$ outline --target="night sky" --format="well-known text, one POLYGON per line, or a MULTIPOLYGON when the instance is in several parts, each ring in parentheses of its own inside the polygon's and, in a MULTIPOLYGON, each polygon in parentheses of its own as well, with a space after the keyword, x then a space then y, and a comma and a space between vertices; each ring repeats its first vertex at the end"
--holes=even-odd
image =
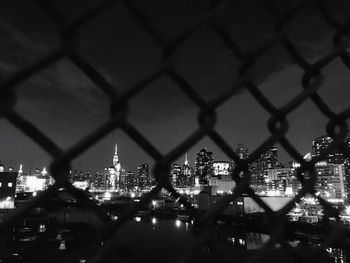
MULTIPOLYGON (((63 59, 15 88, 18 95, 17 110, 41 129, 61 147, 66 149, 108 119, 109 109, 109 100, 86 76, 67 59, 63 59)), ((82 27, 79 31, 83 40, 79 52, 90 62, 120 91, 124 91, 158 66, 161 60, 161 49, 130 14, 122 2, 118 3, 82 27)), ((164 74, 130 101, 129 121, 164 154, 168 152, 193 132, 198 126, 196 118, 199 110, 168 76, 164 74)), ((0 2, 0 75, 2 80, 17 70, 29 65, 49 52, 59 45, 58 27, 32 1, 4 0, 0 2)), ((207 23, 180 45, 174 58, 175 67, 206 100, 216 97, 221 91, 229 89, 237 76, 238 61, 207 23)), ((217 131, 234 147, 242 142, 251 151, 261 144, 269 134, 266 123, 269 116, 246 90, 229 100, 218 109, 217 131)), ((258 60, 253 70, 253 80, 276 106, 282 106, 303 90, 301 84, 302 70, 295 64, 282 45, 278 44, 258 60)), ((219 20, 239 43, 243 51, 254 50, 270 37, 275 19, 267 9, 260 5, 261 1, 230 1, 221 11, 219 20)), ((73 162, 73 167, 91 172, 111 166, 115 142, 118 142, 119 156, 123 169, 136 171, 136 166, 143 162, 153 163, 151 158, 121 131, 116 130, 103 139, 73 162)), ((314 7, 306 5, 287 27, 288 34, 308 61, 313 62, 331 49, 334 30, 328 26, 314 7)), ((135 1, 137 6, 150 17, 167 38, 171 39, 184 30, 188 24, 198 19, 205 10, 207 1, 135 1)), ((50 165, 50 157, 29 139, 5 120, 0 119, 0 159, 4 165, 17 168, 21 162, 26 170, 50 165)), ((309 100, 287 117, 291 128, 286 136, 302 154, 311 152, 311 140, 325 133, 326 119, 309 100)), ((350 90, 350 72, 342 63, 340 59, 336 59, 323 70, 325 79, 319 93, 336 113, 349 106, 350 90)), ((98 1, 55 1, 67 20, 71 20, 98 1)), ((213 152, 215 160, 229 160, 210 139, 205 138, 188 151, 190 164, 194 165, 195 154, 202 146, 213 152)), ((342 22, 350 12, 349 4, 344 1, 336 1, 334 11, 342 22)), ((281 161, 287 162, 291 159, 279 146, 281 161)))

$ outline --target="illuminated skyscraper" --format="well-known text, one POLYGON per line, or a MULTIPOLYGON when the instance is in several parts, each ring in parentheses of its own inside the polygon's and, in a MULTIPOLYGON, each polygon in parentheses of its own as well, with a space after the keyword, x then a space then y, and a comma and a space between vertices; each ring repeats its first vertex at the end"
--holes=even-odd
POLYGON ((149 171, 149 165, 145 163, 144 163, 138 166, 138 184, 140 189, 144 189, 151 186, 151 181, 149 171))
POLYGON ((312 157, 316 157, 320 156, 323 152, 327 150, 328 146, 329 147, 333 140, 331 137, 327 136, 322 136, 317 138, 312 141, 312 157))
POLYGON ((137 181, 135 175, 132 171, 128 171, 126 174, 125 182, 126 186, 126 189, 129 191, 134 191, 135 189, 138 185, 137 186, 137 181))
POLYGON ((179 164, 173 164, 170 173, 170 181, 174 188, 175 187, 179 187, 180 181, 182 181, 181 174, 181 168, 179 164))
POLYGON ((91 180, 91 186, 93 190, 102 191, 108 190, 107 189, 107 178, 108 172, 106 168, 105 171, 100 172, 96 172, 92 177, 91 180))
POLYGON ((208 152, 206 149, 202 148, 197 154, 196 161, 196 169, 195 174, 198 178, 201 185, 208 185, 208 181, 209 179, 213 174, 213 156, 212 152, 208 152))
POLYGON ((113 190, 117 190, 119 187, 119 186, 121 171, 121 165, 119 161, 118 153, 117 149, 118 151, 117 143, 115 146, 115 150, 113 158, 113 165, 109 170, 110 174, 109 179, 110 190, 115 191, 113 190), (114 170, 114 171, 111 170, 115 169, 114 170))
POLYGON ((249 153, 248 148, 247 148, 242 144, 238 144, 236 149, 234 149, 234 153, 241 159, 243 160, 248 159, 249 155, 249 153))
POLYGON ((328 200, 331 199, 346 199, 348 192, 347 194, 345 175, 345 170, 344 165, 330 164, 325 161, 317 162, 315 166, 316 168, 317 178, 315 186, 315 191, 322 197, 328 200))
POLYGON ((265 172, 266 170, 271 169, 281 168, 281 165, 278 159, 278 150, 276 146, 274 146, 267 149, 254 164, 251 165, 251 169, 252 175, 251 185, 254 190, 258 192, 265 192, 267 189, 266 179, 265 172))
POLYGON ((0 167, 0 209, 10 209, 14 208, 15 193, 16 189, 16 185, 17 177, 18 173, 13 171, 5 172, 3 168, 3 164, 0 167))
POLYGON ((183 187, 193 187, 195 184, 194 173, 193 169, 190 165, 186 153, 184 163, 182 167, 182 174, 184 178, 182 179, 184 180, 183 184, 186 185, 183 187))

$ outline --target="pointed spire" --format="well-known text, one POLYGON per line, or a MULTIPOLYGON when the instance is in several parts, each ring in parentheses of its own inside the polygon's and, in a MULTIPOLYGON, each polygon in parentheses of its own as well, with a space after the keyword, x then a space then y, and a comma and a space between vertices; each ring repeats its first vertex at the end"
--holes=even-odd
POLYGON ((18 171, 18 174, 22 174, 23 172, 23 166, 21 163, 18 171))
POLYGON ((115 167, 119 162, 119 160, 117 150, 117 142, 115 145, 115 152, 113 158, 113 166, 115 167))
POLYGON ((43 171, 42 169, 41 174, 42 176, 46 176, 47 174, 46 168, 44 165, 43 171))
POLYGON ((188 161, 187 154, 186 152, 185 159, 185 160, 184 164, 187 165, 188 165, 188 161))

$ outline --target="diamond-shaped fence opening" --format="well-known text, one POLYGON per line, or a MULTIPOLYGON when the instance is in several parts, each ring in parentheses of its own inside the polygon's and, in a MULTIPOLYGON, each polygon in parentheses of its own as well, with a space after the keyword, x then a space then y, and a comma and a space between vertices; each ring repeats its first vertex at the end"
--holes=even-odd
MULTIPOLYGON (((228 262, 233 257, 254 262, 269 258, 278 246, 282 247, 277 256, 287 255, 290 261, 305 262, 312 256, 304 251, 294 250, 285 237, 290 234, 283 218, 308 194, 315 197, 323 208, 324 234, 321 247, 337 246, 345 256, 349 249, 349 235, 339 217, 339 211, 333 208, 329 202, 317 195, 315 188, 317 176, 316 164, 326 158, 327 154, 337 149, 350 159, 349 149, 343 145, 348 132, 347 120, 350 114, 349 108, 334 112, 325 97, 319 95, 318 90, 324 87, 324 81, 327 77, 324 68, 336 59, 341 59, 343 67, 350 68, 348 49, 349 17, 340 21, 330 3, 325 1, 296 1, 283 5, 274 1, 263 1, 264 10, 258 12, 270 12, 276 23, 272 30, 254 50, 247 50, 235 40, 234 31, 246 27, 235 23, 233 31, 228 28, 232 25, 219 17, 231 8, 229 1, 207 1, 207 9, 203 12, 203 3, 199 4, 201 16, 192 20, 185 26, 181 24, 181 32, 169 39, 159 28, 165 27, 157 25, 160 15, 155 19, 132 1, 123 1, 124 6, 146 34, 156 42, 163 54, 159 66, 130 87, 120 89, 112 84, 91 61, 79 53, 79 45, 84 42, 84 34, 80 35, 79 28, 87 26, 118 1, 106 0, 81 8, 79 13, 68 21, 63 11, 50 1, 36 1, 42 12, 52 19, 61 32, 58 48, 40 56, 33 64, 6 76, 0 87, 0 115, 30 138, 53 158, 49 171, 56 183, 27 203, 6 215, 0 223, 1 233, 6 233, 22 218, 33 210, 59 198, 60 189, 64 189, 77 200, 78 205, 91 216, 104 222, 98 229, 96 237, 89 237, 96 243, 89 243, 74 250, 74 241, 57 236, 59 251, 45 253, 39 261, 61 260, 69 262, 101 262, 112 259, 119 260, 138 261, 138 252, 143 256, 141 248, 136 249, 124 239, 126 229, 143 235, 143 230, 133 226, 129 221, 135 217, 139 211, 161 192, 165 190, 188 210, 194 219, 193 236, 182 237, 188 241, 188 246, 175 257, 165 251, 180 247, 179 240, 164 244, 156 243, 158 236, 153 236, 154 254, 166 253, 160 260, 175 260, 179 262, 186 262, 205 258, 209 251, 211 257, 228 262), (64 58, 69 60, 109 98, 110 115, 106 121, 66 150, 62 149, 40 129, 16 111, 17 87, 27 80, 64 58), (68 177, 72 162, 96 143, 116 129, 120 129, 156 162, 152 171, 156 184, 136 202, 123 209, 116 220, 108 209, 98 206, 85 191, 77 189, 69 182, 68 177), (162 74, 169 76, 198 109, 197 126, 180 144, 164 154, 128 120, 129 101, 151 85, 162 74), (209 138, 236 164, 230 175, 237 183, 231 194, 221 197, 210 210, 203 213, 192 204, 190 198, 181 195, 169 181, 170 165, 205 137, 209 138), (191 36, 205 25, 211 27, 217 38, 222 40, 227 50, 238 59, 240 67, 232 69, 236 77, 229 90, 219 91, 208 101, 203 98, 199 88, 194 88, 177 67, 176 59, 179 46, 191 40, 191 36), (242 90, 249 93, 270 117, 266 124, 270 134, 252 151, 247 160, 241 160, 232 150, 230 146, 216 129, 217 117, 217 108, 242 90), (217 216, 242 195, 247 195, 265 211, 261 224, 270 235, 270 239, 259 250, 250 254, 238 250, 221 247, 216 239, 217 233, 210 228, 217 216), (297 195, 281 209, 274 212, 254 190, 250 167, 269 148, 278 143, 300 165, 296 170, 296 175, 301 185, 297 195), (300 89, 282 106, 276 107, 252 79, 255 67, 261 67, 258 61, 277 44, 282 45, 302 72, 299 82, 300 89), (287 140, 289 127, 288 116, 307 100, 311 101, 327 119, 324 128, 333 141, 320 156, 307 160, 294 148, 293 141, 287 140), (333 46, 320 54, 310 62, 288 34, 290 22, 297 18, 297 13, 311 5, 334 31, 329 40, 333 46), (66 247, 73 248, 62 254, 66 247)), ((8 261, 13 260, 12 250, 1 243, 1 257, 8 261)), ((259 21, 250 18, 248 28, 254 28, 259 21)), ((243 32, 249 38, 254 39, 256 32, 243 32)), ((150 259, 145 256, 145 260, 157 261, 157 255, 150 259)), ((163 12, 155 7, 152 12, 163 12)), ((164 229, 164 235, 170 234, 164 229)), ((238 238, 240 243, 246 242, 238 238)))

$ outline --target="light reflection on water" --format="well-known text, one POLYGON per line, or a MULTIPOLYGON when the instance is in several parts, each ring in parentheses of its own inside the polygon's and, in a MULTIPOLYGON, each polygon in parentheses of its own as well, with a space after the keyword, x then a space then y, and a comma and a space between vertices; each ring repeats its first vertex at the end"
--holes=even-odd
MULTIPOLYGON (((244 229, 239 229, 239 228, 226 225, 215 225, 217 226, 212 226, 214 234, 214 238, 220 243, 224 243, 236 248, 242 248, 246 250, 255 250, 259 249, 270 239, 269 235, 261 233, 249 232, 244 231, 244 229)), ((194 222, 193 220, 187 220, 183 221, 179 219, 160 219, 155 217, 149 218, 146 217, 141 219, 141 216, 137 216, 134 218, 136 222, 142 222, 151 224, 154 230, 163 225, 171 226, 180 231, 191 232, 194 222)), ((332 248, 329 248, 325 250, 328 254, 332 260, 332 262, 339 263, 348 262, 344 250, 332 248)), ((293 247, 297 247, 300 245, 305 245, 305 240, 301 242, 297 240, 287 242, 293 247)), ((312 248, 319 248, 320 244, 314 241, 312 242, 307 241, 306 245, 312 248)), ((280 248, 280 244, 276 244, 276 248, 280 248)))

